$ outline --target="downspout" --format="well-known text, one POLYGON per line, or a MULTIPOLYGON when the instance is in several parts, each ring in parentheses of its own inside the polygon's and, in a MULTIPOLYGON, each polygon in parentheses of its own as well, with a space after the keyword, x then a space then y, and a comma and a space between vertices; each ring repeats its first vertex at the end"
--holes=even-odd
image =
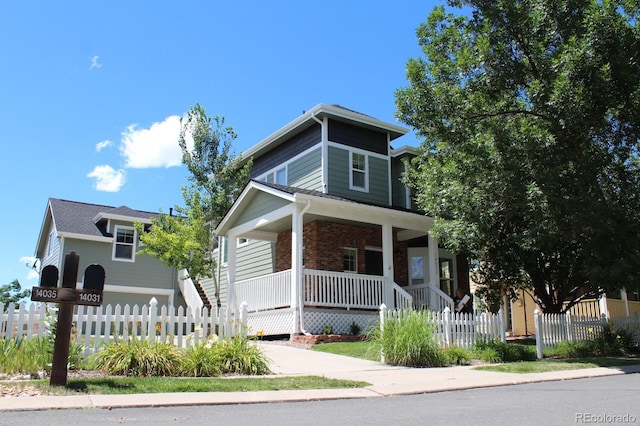
MULTIPOLYGON (((300 286, 302 290, 298 292, 299 302, 299 318, 300 328, 301 332, 305 335, 311 335, 305 330, 304 323, 304 289, 302 285, 300 286)), ((304 239, 303 234, 304 234, 304 230, 303 215, 310 209, 311 205, 311 200, 306 200, 306 206, 299 212, 299 218, 302 229, 301 241, 302 243, 304 239)), ((301 284, 303 280, 304 282, 304 273, 303 268, 300 272, 302 279, 301 284)))
POLYGON ((325 156, 328 155, 327 148, 328 137, 329 136, 325 137, 326 130, 326 126, 324 122, 315 116, 315 112, 311 112, 310 117, 315 121, 321 126, 321 160, 322 180, 321 184, 323 193, 327 193, 327 171, 326 167, 325 156))

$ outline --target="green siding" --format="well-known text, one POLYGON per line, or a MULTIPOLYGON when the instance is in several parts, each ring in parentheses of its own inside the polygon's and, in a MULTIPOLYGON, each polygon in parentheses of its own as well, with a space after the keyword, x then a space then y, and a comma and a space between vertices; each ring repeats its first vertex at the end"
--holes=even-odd
MULTIPOLYGON (((267 241, 250 240, 248 245, 238 248, 237 254, 236 277, 236 281, 239 281, 273 273, 274 269, 275 244, 267 241)), ((226 307, 227 295, 227 265, 226 263, 221 266, 220 275, 220 297, 222 305, 226 307)), ((213 279, 202 280, 202 285, 205 291, 209 296, 210 300, 214 303, 214 293, 215 289, 213 279)))
POLYGON ((284 199, 265 193, 261 192, 256 194, 251 201, 250 205, 248 206, 244 210, 234 222, 231 227, 244 223, 263 216, 266 214, 286 205, 290 202, 284 199))
POLYGON ((322 174, 321 163, 322 159, 321 154, 321 149, 319 148, 288 164, 288 185, 299 188, 322 191, 322 174))
POLYGON ((348 198, 356 201, 360 201, 374 204, 385 205, 389 205, 388 170, 388 160, 376 157, 368 156, 368 164, 369 192, 358 191, 349 189, 349 180, 350 166, 349 151, 331 146, 330 145, 328 155, 328 194, 348 198))

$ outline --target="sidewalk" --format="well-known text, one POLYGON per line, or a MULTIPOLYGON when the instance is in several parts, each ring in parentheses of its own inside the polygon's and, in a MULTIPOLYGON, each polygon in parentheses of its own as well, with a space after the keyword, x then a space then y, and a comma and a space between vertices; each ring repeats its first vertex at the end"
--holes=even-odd
POLYGON ((526 374, 501 373, 476 370, 469 366, 440 368, 414 368, 394 367, 381 363, 302 349, 277 344, 261 343, 266 355, 270 359, 272 371, 277 375, 315 375, 330 378, 363 381, 372 384, 364 388, 346 389, 291 390, 249 392, 212 392, 157 394, 10 397, 0 398, 0 411, 46 410, 50 409, 139 407, 255 403, 377 397, 447 391, 528 383, 636 373, 640 373, 640 365, 615 368, 597 368, 526 374))

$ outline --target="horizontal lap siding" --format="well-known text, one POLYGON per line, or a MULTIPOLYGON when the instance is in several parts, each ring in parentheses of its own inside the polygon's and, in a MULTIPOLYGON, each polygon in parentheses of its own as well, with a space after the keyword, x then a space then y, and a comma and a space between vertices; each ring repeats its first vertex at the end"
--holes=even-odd
POLYGON ((251 172, 251 177, 255 178, 272 169, 279 166, 317 144, 321 143, 321 132, 319 124, 314 124, 313 126, 292 137, 263 155, 257 158, 255 158, 251 172))
POLYGON ((318 191, 322 192, 323 188, 322 189, 321 149, 319 148, 288 164, 288 185, 294 187, 318 191))
POLYGON ((331 146, 329 147, 328 174, 328 193, 331 195, 339 196, 358 201, 381 205, 388 205, 389 201, 388 174, 388 160, 374 157, 368 156, 369 193, 349 189, 349 175, 350 171, 349 156, 349 151, 331 146))
MULTIPOLYGON (((272 273, 274 272, 274 244, 266 241, 250 240, 248 245, 238 248, 237 256, 236 281, 252 278, 272 273)), ((221 302, 225 307, 227 298, 227 264, 222 264, 220 272, 220 279, 221 289, 220 294, 221 298, 221 302)), ((202 281, 203 288, 213 302, 214 288, 214 284, 212 279, 206 279, 202 281)))
POLYGON ((250 204, 230 226, 233 227, 260 217, 290 203, 287 200, 265 193, 260 192, 255 195, 250 204))
MULTIPOLYGON (((109 243, 66 239, 65 244, 65 252, 75 251, 80 257, 78 273, 78 282, 82 281, 82 277, 87 266, 94 263, 100 264, 104 267, 106 275, 105 285, 127 285, 147 288, 174 289, 174 278, 173 270, 165 266, 157 259, 148 255, 136 253, 135 262, 112 261, 112 251, 113 245, 109 243)), ((59 275, 62 277, 62 270, 59 275)))

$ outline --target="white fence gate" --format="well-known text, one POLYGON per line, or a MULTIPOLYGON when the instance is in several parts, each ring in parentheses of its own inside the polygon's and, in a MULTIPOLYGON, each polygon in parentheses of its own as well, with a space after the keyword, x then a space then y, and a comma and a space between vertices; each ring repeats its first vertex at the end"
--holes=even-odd
MULTIPOLYGON (((190 308, 167 306, 158 307, 153 298, 149 306, 111 305, 94 307, 90 306, 78 306, 74 314, 71 340, 82 347, 85 360, 92 354, 100 350, 103 344, 112 343, 127 339, 131 336, 143 339, 154 339, 160 341, 173 343, 181 347, 192 346, 215 335, 219 338, 229 337, 246 333, 246 305, 233 312, 211 308, 190 308)), ((15 305, 11 302, 6 308, 0 303, 0 340, 42 338, 47 334, 49 323, 57 317, 56 304, 36 303, 15 305)))

